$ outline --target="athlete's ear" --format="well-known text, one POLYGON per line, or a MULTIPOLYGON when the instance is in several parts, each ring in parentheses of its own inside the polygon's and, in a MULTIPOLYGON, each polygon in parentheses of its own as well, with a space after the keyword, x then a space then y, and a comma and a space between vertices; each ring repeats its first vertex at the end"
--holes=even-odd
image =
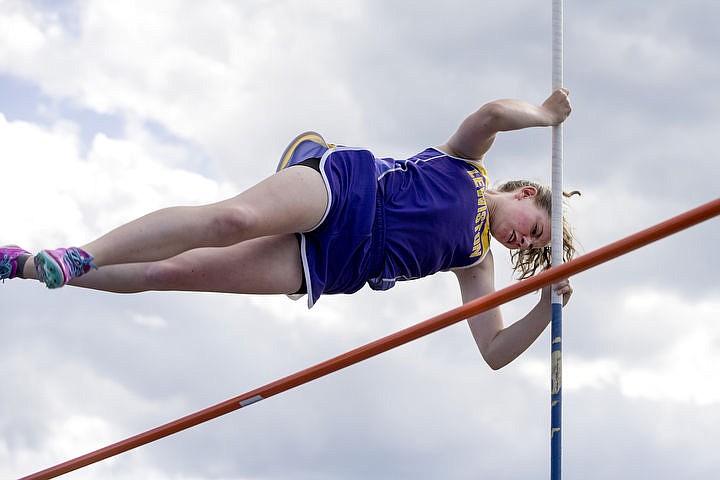
POLYGON ((537 193, 537 188, 534 187, 530 185, 526 186, 528 187, 523 187, 523 196, 526 198, 530 197, 534 197, 537 193))
POLYGON ((519 189, 518 189, 515 195, 515 198, 519 200, 519 199, 530 198, 535 197, 537 194, 537 190, 535 187, 531 186, 525 186, 519 189))

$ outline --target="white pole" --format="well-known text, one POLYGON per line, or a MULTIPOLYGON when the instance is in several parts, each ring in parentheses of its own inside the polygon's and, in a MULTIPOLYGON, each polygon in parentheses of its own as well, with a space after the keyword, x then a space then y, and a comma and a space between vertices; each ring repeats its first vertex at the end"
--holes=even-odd
MULTIPOLYGON (((562 373, 562 297, 552 292, 551 360, 551 480, 561 480, 561 475, 562 373)), ((563 260, 563 177, 562 173, 563 161, 563 133, 562 124, 552 128, 552 216, 551 220, 552 228, 551 246, 552 252, 552 267, 560 266, 563 260)), ((553 91, 563 86, 563 0, 552 0, 552 85, 553 91)))

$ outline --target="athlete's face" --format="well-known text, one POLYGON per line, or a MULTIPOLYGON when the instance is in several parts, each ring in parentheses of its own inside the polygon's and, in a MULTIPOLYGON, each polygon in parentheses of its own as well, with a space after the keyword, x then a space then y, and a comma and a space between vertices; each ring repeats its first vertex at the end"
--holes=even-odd
POLYGON ((551 223, 548 213, 535 203, 536 190, 532 187, 525 187, 512 193, 512 197, 507 197, 505 202, 490 221, 492 236, 509 249, 526 249, 543 247, 549 244, 551 236, 551 223))

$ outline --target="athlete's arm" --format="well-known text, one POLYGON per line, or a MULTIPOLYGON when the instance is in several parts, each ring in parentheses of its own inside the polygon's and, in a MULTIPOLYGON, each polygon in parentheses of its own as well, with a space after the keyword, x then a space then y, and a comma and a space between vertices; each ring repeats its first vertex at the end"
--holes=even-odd
MULTIPOLYGON (((551 287, 544 287, 540 300, 528 314, 508 327, 504 327, 500 308, 495 308, 468 318, 470 329, 481 354, 490 367, 495 370, 503 367, 515 359, 531 345, 551 321, 551 306, 550 301, 551 287)), ((463 301, 465 303, 495 291, 494 284, 494 269, 492 252, 488 252, 487 256, 479 265, 465 269, 454 270, 459 282, 463 301)), ((563 305, 569 300, 572 290, 568 281, 564 280, 555 285, 556 291, 563 296, 563 305)))
POLYGON ((502 99, 493 101, 486 104, 466 118, 447 142, 439 147, 443 151, 457 157, 480 160, 491 147, 498 132, 515 130, 532 127, 549 126, 557 125, 563 122, 571 112, 567 89, 557 89, 541 105, 537 106, 521 100, 509 99, 502 99))

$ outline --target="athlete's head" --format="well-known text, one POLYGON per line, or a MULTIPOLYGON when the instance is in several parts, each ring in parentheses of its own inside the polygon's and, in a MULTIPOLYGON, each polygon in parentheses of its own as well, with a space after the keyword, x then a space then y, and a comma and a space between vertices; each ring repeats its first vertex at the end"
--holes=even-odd
MULTIPOLYGON (((502 184, 495 190, 504 194, 504 200, 499 203, 490 219, 491 235, 502 244, 510 249, 515 271, 521 279, 534 275, 539 270, 550 268, 551 258, 550 240, 551 236, 551 214, 552 194, 550 189, 538 183, 526 180, 514 180, 502 184)), ((570 260, 575 254, 574 239, 568 220, 563 218, 564 261, 570 260)), ((575 191, 570 193, 562 192, 566 198, 579 193, 575 191)))

